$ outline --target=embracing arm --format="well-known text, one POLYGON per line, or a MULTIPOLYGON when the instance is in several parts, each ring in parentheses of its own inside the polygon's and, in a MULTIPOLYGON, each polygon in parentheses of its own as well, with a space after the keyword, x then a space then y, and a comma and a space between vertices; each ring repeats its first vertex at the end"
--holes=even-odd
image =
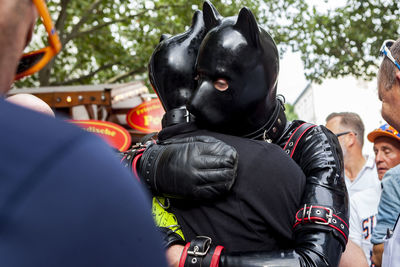
POLYGON ((146 146, 136 147, 123 154, 123 164, 138 176, 143 184, 149 188, 153 195, 161 195, 176 198, 187 198, 200 200, 220 198, 229 192, 236 179, 236 173, 238 161, 238 156, 236 150, 231 146, 213 137, 207 136, 199 136, 176 139, 170 139, 162 142, 152 143, 148 143, 146 146))
MULTIPOLYGON (((345 184, 343 170, 343 157, 337 137, 323 126, 315 126, 299 141, 299 145, 292 158, 299 164, 306 176, 306 189, 303 198, 303 205, 310 208, 312 216, 305 220, 304 219, 294 227, 295 233, 304 232, 318 232, 329 233, 330 242, 318 246, 309 251, 323 262, 329 263, 329 266, 337 266, 342 252, 345 248, 347 243, 349 227, 348 226, 349 217, 348 204, 348 196, 345 184), (313 212, 316 207, 321 207, 321 213, 313 212), (326 215, 323 214, 325 209, 327 211, 326 215)), ((318 266, 327 266, 327 264, 318 266)))
MULTIPOLYGON (((343 166, 342 153, 336 137, 324 127, 318 126, 308 131, 300 141, 292 158, 299 164, 306 176, 306 188, 302 202, 302 208, 297 215, 297 222, 294 228, 296 240, 294 247, 295 251, 283 252, 279 250, 272 252, 243 253, 232 255, 221 253, 220 266, 238 266, 242 265, 255 266, 260 266, 268 261, 285 261, 297 262, 298 266, 337 266, 342 252, 346 246, 348 233, 348 198, 343 175, 343 166)), ((231 147, 218 140, 207 140, 207 136, 202 140, 194 138, 175 140, 151 146, 146 150, 147 156, 144 156, 141 162, 142 167, 149 165, 148 173, 141 168, 140 173, 145 174, 142 178, 158 192, 162 192, 166 195, 171 195, 201 199, 219 197, 228 191, 233 183, 232 178, 236 172, 236 166, 231 162, 237 162, 237 154, 227 153, 231 147), (203 156, 203 151, 207 151, 204 155, 215 155, 216 151, 223 155, 228 155, 222 162, 229 165, 210 174, 217 174, 225 182, 219 183, 214 183, 210 180, 200 179, 204 173, 204 168, 221 166, 221 162, 198 160, 203 156), (201 180, 201 185, 195 184, 201 180), (195 172, 191 167, 195 165, 195 172), (211 149, 214 145, 217 149, 211 149), (189 160, 187 156, 193 156, 189 160)), ((209 173, 204 177, 208 177, 209 173)))
POLYGON ((298 147, 293 154, 293 158, 301 168, 306 176, 306 188, 302 200, 302 207, 296 215, 296 222, 294 226, 295 241, 294 252, 289 251, 283 252, 279 250, 272 252, 242 253, 238 255, 222 255, 220 260, 221 266, 261 266, 265 263, 275 263, 280 266, 337 266, 347 242, 348 234, 348 196, 344 181, 342 152, 336 137, 323 126, 316 126, 307 131, 298 143, 298 147))
POLYGON ((343 164, 342 153, 336 137, 323 126, 317 126, 310 129, 300 140, 297 148, 293 155, 294 159, 302 169, 306 176, 306 187, 302 202, 302 207, 296 215, 296 222, 294 226, 295 241, 294 252, 282 252, 278 250, 273 252, 243 253, 239 255, 221 255, 220 266, 263 266, 263 263, 275 263, 280 266, 337 266, 347 242, 348 234, 348 197, 343 174, 343 164))
POLYGON ((337 266, 347 241, 348 231, 348 198, 343 177, 343 170, 342 155, 336 137, 323 127, 314 127, 299 144, 298 152, 294 154, 296 162, 301 166, 307 177, 306 190, 302 201, 303 206, 296 215, 297 222, 294 227, 295 241, 294 250, 288 251, 277 250, 268 252, 225 253, 220 251, 216 254, 211 252, 216 250, 209 249, 205 255, 196 257, 187 243, 187 249, 183 251, 181 259, 184 259, 180 266, 190 266, 189 264, 195 257, 197 261, 209 261, 213 258, 219 259, 212 264, 202 266, 224 266, 228 267, 245 266, 264 266, 270 264, 274 264, 278 266, 337 266))

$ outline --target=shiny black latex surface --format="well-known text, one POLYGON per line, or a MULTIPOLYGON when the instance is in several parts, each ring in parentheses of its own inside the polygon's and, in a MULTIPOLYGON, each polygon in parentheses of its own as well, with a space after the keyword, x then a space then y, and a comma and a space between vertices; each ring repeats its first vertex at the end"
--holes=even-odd
MULTIPOLYGON (((334 213, 338 215, 348 223, 349 218, 348 201, 348 195, 344 180, 342 151, 335 135, 322 126, 317 126, 305 134, 305 135, 299 142, 298 146, 293 155, 293 158, 302 169, 306 176, 306 189, 302 201, 303 204, 329 207, 333 209, 334 213)), ((222 254, 220 261, 220 266, 227 267, 250 266, 283 266, 319 267, 320 266, 338 266, 341 255, 345 247, 347 240, 338 232, 329 226, 312 223, 298 225, 294 230, 295 238, 294 251, 250 252, 231 254, 222 254)), ((283 148, 289 138, 297 127, 301 125, 304 121, 294 121, 287 124, 283 134, 278 140, 272 140, 283 148)))
MULTIPOLYGON (((306 190, 303 199, 303 204, 325 206, 333 209, 334 213, 343 219, 348 223, 349 213, 348 207, 349 201, 344 179, 344 168, 342 152, 338 141, 335 135, 328 130, 323 126, 317 126, 311 130, 301 139, 295 152, 292 157, 301 167, 306 176, 306 190)), ((288 126, 281 139, 276 141, 282 148, 292 133, 303 121, 293 121, 288 126)), ((321 225, 317 224, 305 224, 299 226, 297 230, 313 227, 320 230, 321 225)), ((338 236, 344 246, 347 241, 338 236)))
MULTIPOLYGON (((163 80, 170 70, 158 70, 149 68, 153 86, 166 97, 160 96, 164 103, 173 103, 172 109, 183 104, 190 94, 179 93, 170 99, 168 89, 181 88, 197 88, 189 107, 207 128, 223 132, 228 131, 237 135, 246 135, 263 127, 270 118, 275 107, 276 81, 278 73, 278 59, 275 45, 270 37, 264 36, 264 32, 258 27, 252 13, 243 8, 238 18, 222 18, 210 3, 205 3, 203 10, 205 27, 209 32, 203 41, 200 49, 197 67, 198 75, 198 87, 193 80, 172 79, 168 82, 163 80), (222 77, 230 85, 226 91, 218 91, 215 87, 215 82, 222 77), (273 64, 265 58, 277 62, 273 64), (181 86, 180 81, 184 81, 185 86, 181 86), (258 116, 248 116, 252 112, 258 116), (234 121, 239 122, 235 126, 234 121), (173 101, 178 98, 178 102, 173 101)), ((293 157, 307 176, 306 190, 303 199, 304 204, 320 205, 331 208, 346 221, 348 221, 348 197, 344 182, 342 153, 336 137, 323 127, 319 126, 309 131, 300 141, 293 157)), ((295 253, 283 255, 289 262, 301 266, 337 266, 346 240, 329 226, 309 223, 300 225, 295 229, 296 241, 294 245, 295 253)), ((282 260, 275 252, 264 252, 260 253, 242 253, 238 255, 224 255, 221 259, 221 266, 262 266, 266 263, 275 263, 281 266, 282 260)), ((293 132, 302 122, 294 121, 277 130, 283 133, 271 141, 283 147, 293 132)), ((162 177, 162 181, 158 190, 163 191, 161 184, 169 185, 168 170, 164 170, 166 174, 162 177)), ((187 69, 171 69, 177 73, 177 77, 184 76, 187 69)), ((180 193, 182 197, 191 197, 189 192, 197 189, 191 188, 180 193)), ((195 76, 193 67, 188 75, 195 76)), ((195 57, 186 53, 191 61, 195 57)), ((159 63, 168 68, 168 64, 159 63)), ((187 170, 183 171, 187 176, 189 165, 187 170)), ((177 185, 180 181, 174 181, 177 185)))
POLYGON ((197 10, 193 17, 191 27, 184 33, 169 37, 166 34, 161 37, 160 42, 153 53, 149 63, 149 75, 151 84, 159 97, 165 110, 168 111, 175 108, 184 107, 196 86, 194 67, 200 44, 205 34, 205 30, 202 12, 197 10))
MULTIPOLYGON (((306 190, 302 200, 302 204, 309 204, 328 207, 333 209, 334 213, 338 215, 347 222, 349 217, 348 204, 348 196, 344 181, 342 153, 337 138, 328 130, 322 126, 317 126, 305 134, 305 136, 299 141, 298 148, 294 151, 293 159, 299 164, 306 175, 306 190)), ((295 238, 294 251, 283 251, 247 252, 231 254, 222 254, 220 261, 220 266, 227 267, 252 266, 299 266, 303 267, 338 266, 340 258, 346 244, 347 240, 335 230, 329 226, 312 223, 301 224, 294 230, 295 238)), ((283 147, 296 128, 304 122, 300 121, 294 121, 287 124, 284 133, 279 139, 273 141, 283 147)))
MULTIPOLYGON (((238 158, 235 149, 218 140, 209 137, 199 138, 190 141, 176 140, 148 147, 143 154, 139 168, 140 177, 153 193, 179 197, 189 196, 198 199, 208 199, 217 198, 227 193, 234 182, 236 177, 236 169, 238 158), (210 162, 210 158, 219 160, 211 161, 212 165, 202 166, 210 162), (190 165, 190 170, 182 167, 190 165), (169 177, 163 177, 164 172, 169 177)), ((186 32, 174 36, 162 35, 159 43, 152 55, 149 64, 149 74, 151 82, 166 112, 163 118, 163 127, 187 122, 194 120, 185 109, 185 105, 196 86, 194 67, 200 44, 205 35, 205 29, 202 11, 196 11, 193 17, 191 26, 186 32)))
POLYGON ((196 121, 207 128, 221 132, 241 136, 247 135, 263 127, 269 120, 276 104, 276 87, 279 68, 279 56, 275 43, 269 34, 258 26, 257 22, 249 9, 243 7, 237 17, 221 18, 214 8, 205 8, 211 4, 205 3, 203 11, 206 27, 208 32, 200 46, 196 67, 198 86, 189 103, 188 110, 196 116, 196 121), (227 83, 225 90, 219 90, 217 84, 221 79, 227 83))

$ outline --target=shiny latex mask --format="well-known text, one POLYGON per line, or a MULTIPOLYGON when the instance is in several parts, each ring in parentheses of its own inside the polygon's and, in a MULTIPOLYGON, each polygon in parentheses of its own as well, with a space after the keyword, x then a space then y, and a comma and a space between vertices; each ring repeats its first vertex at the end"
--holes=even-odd
POLYGON ((198 86, 196 90, 188 104, 188 110, 196 116, 196 121, 204 127, 215 131, 242 136, 251 136, 268 124, 276 106, 276 88, 279 69, 279 55, 274 41, 268 33, 259 27, 255 18, 251 11, 247 7, 242 8, 237 17, 222 18, 211 4, 206 2, 203 8, 203 14, 207 33, 200 47, 196 65, 198 86))
POLYGON ((191 26, 186 32, 170 37, 164 35, 152 55, 149 64, 149 73, 150 81, 153 87, 162 103, 163 107, 167 111, 178 108, 184 108, 188 100, 196 87, 195 74, 195 63, 200 44, 205 35, 203 16, 201 11, 196 11, 193 17, 191 26))

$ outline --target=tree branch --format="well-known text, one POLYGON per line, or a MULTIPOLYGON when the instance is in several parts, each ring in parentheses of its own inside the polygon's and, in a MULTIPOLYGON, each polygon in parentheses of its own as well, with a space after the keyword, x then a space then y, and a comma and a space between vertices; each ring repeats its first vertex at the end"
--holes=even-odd
POLYGON ((109 79, 104 82, 107 84, 115 83, 127 77, 132 76, 136 74, 140 74, 147 70, 147 68, 145 67, 143 67, 141 68, 120 74, 109 79))
POLYGON ((71 0, 62 0, 61 3, 61 10, 55 24, 55 28, 59 31, 59 34, 61 39, 61 43, 63 43, 62 40, 64 39, 65 25, 66 20, 67 16, 67 7, 70 1, 71 0))
POLYGON ((127 18, 110 21, 106 23, 98 25, 88 30, 74 33, 71 33, 66 41, 66 43, 73 39, 80 38, 78 37, 84 36, 90 34, 107 26, 114 24, 114 23, 123 22, 129 19, 129 17, 125 17, 127 18))
POLYGON ((110 68, 114 66, 115 65, 119 64, 119 62, 114 62, 102 66, 86 75, 82 76, 78 78, 73 79, 60 82, 51 83, 52 86, 67 85, 72 85, 70 84, 81 82, 87 79, 92 77, 99 72, 110 68))
MULTIPOLYGON (((184 5, 162 5, 151 9, 147 9, 133 15, 128 16, 124 18, 120 19, 113 20, 96 26, 90 29, 82 31, 73 30, 70 34, 66 37, 65 44, 72 40, 73 39, 90 34, 110 25, 115 24, 113 23, 125 22, 132 19, 136 17, 139 17, 150 11, 154 11, 174 7, 184 7, 184 5)), ((83 25, 79 25, 79 27, 81 26, 83 25)), ((75 26, 74 29, 76 28, 75 26)))
POLYGON ((93 12, 98 6, 101 2, 101 0, 96 0, 84 13, 83 15, 77 24, 75 24, 70 33, 65 39, 65 43, 68 43, 72 38, 69 36, 73 36, 77 34, 82 25, 88 21, 93 12))

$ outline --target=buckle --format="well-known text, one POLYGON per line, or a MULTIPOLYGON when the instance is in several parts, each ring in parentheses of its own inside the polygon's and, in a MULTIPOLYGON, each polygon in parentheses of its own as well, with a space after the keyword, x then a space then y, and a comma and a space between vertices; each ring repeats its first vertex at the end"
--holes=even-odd
POLYGON ((189 123, 190 121, 190 115, 189 111, 185 108, 185 115, 182 117, 186 118, 186 122, 189 123))
MULTIPOLYGON (((333 210, 330 208, 324 207, 325 210, 328 210, 328 214, 326 216, 327 221, 326 222, 322 222, 317 220, 314 220, 314 223, 322 225, 327 225, 331 224, 333 216, 333 210)), ((308 215, 308 220, 311 221, 311 213, 313 208, 312 204, 309 208, 308 215)), ((316 214, 320 215, 320 212, 322 211, 316 210, 316 214)))
MULTIPOLYGON (((211 246, 212 239, 210 237, 204 236, 199 236, 195 239, 201 239, 203 243, 202 245, 203 251, 198 251, 200 250, 200 246, 196 245, 194 245, 193 250, 188 250, 187 253, 188 255, 192 255, 196 257, 199 256, 205 256, 208 252, 211 246)), ((195 240, 197 241, 199 240, 195 240)))

